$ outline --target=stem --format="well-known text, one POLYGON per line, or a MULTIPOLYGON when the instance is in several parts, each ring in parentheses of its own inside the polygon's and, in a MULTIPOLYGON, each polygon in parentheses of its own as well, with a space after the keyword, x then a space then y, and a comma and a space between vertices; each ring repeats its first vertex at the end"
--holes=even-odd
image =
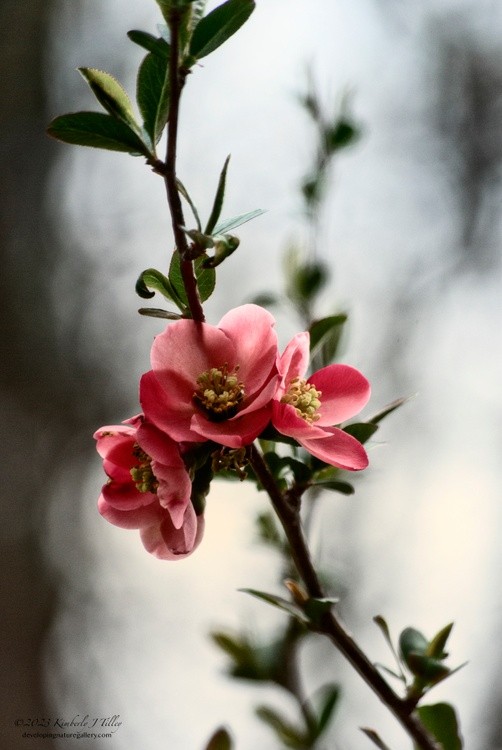
MULTIPOLYGON (((380 699, 393 714, 421 750, 442 750, 424 727, 416 715, 410 712, 409 704, 397 695, 357 644, 341 622, 333 613, 326 613, 321 619, 317 631, 327 636, 347 659, 380 699)), ((261 455, 256 446, 252 445, 249 451, 250 464, 263 487, 269 495, 275 511, 282 525, 289 543, 294 563, 310 597, 322 599, 325 595, 314 567, 301 525, 299 508, 291 505, 284 494, 279 490, 261 455)))
POLYGON ((176 161, 180 100, 187 73, 179 67, 180 49, 179 45, 180 17, 179 11, 172 9, 169 25, 171 34, 169 63, 170 101, 167 135, 167 147, 165 165, 163 172, 176 246, 180 254, 180 264, 182 277, 187 296, 188 304, 193 320, 202 323, 205 319, 199 296, 187 239, 182 227, 184 223, 183 210, 176 182, 176 161))

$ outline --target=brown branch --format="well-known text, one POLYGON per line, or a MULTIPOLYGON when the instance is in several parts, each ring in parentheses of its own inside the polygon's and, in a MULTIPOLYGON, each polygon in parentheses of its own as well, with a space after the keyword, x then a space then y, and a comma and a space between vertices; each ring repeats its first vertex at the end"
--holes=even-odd
POLYGON ((172 9, 169 25, 171 35, 169 63, 170 102, 167 135, 167 145, 166 158, 163 173, 171 216, 173 232, 176 246, 180 254, 180 265, 182 277, 187 296, 188 304, 192 317, 196 321, 201 322, 205 320, 204 313, 198 293, 196 280, 186 235, 183 230, 184 220, 182 205, 176 182, 176 162, 180 100, 186 77, 188 71, 181 69, 179 60, 180 54, 179 42, 180 30, 180 14, 178 10, 172 9))
MULTIPOLYGON (((327 636, 352 665, 384 704, 393 714, 421 750, 442 750, 440 746, 424 727, 416 715, 410 711, 409 704, 398 696, 385 680, 377 669, 360 648, 338 618, 332 613, 325 613, 315 630, 327 636)), ((310 597, 322 599, 325 595, 313 564, 303 532, 298 508, 291 505, 284 494, 279 490, 261 455, 256 446, 252 445, 249 450, 250 463, 257 477, 270 498, 275 511, 282 525, 290 546, 292 558, 310 597)))

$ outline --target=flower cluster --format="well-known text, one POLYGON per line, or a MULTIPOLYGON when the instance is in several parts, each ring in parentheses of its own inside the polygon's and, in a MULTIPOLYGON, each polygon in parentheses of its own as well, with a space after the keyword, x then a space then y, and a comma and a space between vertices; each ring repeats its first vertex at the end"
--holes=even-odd
POLYGON ((249 304, 232 310, 224 316, 217 327, 184 319, 173 322, 154 341, 151 353, 151 370, 141 377, 140 398, 143 413, 117 426, 106 426, 96 432, 97 449, 102 458, 108 479, 99 498, 98 509, 109 522, 120 527, 139 529, 143 544, 150 553, 161 559, 179 559, 191 553, 201 541, 204 525, 204 500, 214 471, 222 467, 239 469, 248 446, 270 425, 279 433, 293 439, 309 453, 327 464, 352 471, 366 468, 368 461, 364 448, 356 439, 336 426, 361 410, 369 398, 369 382, 355 368, 340 364, 330 365, 305 378, 309 362, 309 333, 298 333, 280 356, 273 317, 261 307, 249 304))

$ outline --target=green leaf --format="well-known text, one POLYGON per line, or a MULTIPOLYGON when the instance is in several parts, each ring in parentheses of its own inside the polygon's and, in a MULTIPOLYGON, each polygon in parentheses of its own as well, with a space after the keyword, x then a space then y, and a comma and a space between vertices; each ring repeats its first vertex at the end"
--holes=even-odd
POLYGON ((196 515, 199 516, 204 512, 206 502, 206 498, 210 489, 210 484, 213 478, 212 463, 211 456, 199 468, 195 469, 193 476, 191 495, 190 499, 195 511, 196 515))
POLYGON ((191 38, 189 50, 190 56, 196 60, 204 57, 211 53, 230 38, 247 20, 255 8, 255 0, 228 0, 201 19, 195 28, 191 38))
POLYGON ((386 671, 406 683, 406 681, 397 652, 396 651, 391 636, 389 627, 383 616, 379 615, 372 618, 375 623, 379 628, 383 635, 396 661, 400 674, 398 675, 394 673, 386 667, 381 667, 386 671))
POLYGON ((333 597, 322 597, 324 598, 311 597, 306 602, 304 608, 305 613, 309 619, 310 624, 315 628, 319 628, 322 619, 325 614, 330 612, 334 605, 338 603, 340 599, 333 597))
POLYGON ((89 85, 91 89, 102 106, 106 109, 108 113, 122 121, 131 127, 135 132, 139 132, 139 127, 135 119, 131 102, 126 92, 114 77, 107 73, 93 68, 82 67, 78 69, 84 79, 89 85))
POLYGON ((439 703, 432 705, 423 705, 418 707, 417 711, 422 722, 432 735, 441 743, 443 750, 462 750, 463 745, 460 733, 457 717, 454 709, 451 705, 444 703, 439 703))
POLYGON ((63 115, 56 118, 52 121, 47 129, 47 133, 56 139, 66 143, 129 153, 136 156, 143 155, 148 158, 153 158, 149 148, 127 124, 110 115, 96 112, 77 112, 63 115))
POLYGON ((151 34, 140 30, 132 30, 127 33, 128 38, 141 47, 163 58, 168 58, 170 49, 169 45, 163 38, 158 38, 151 34))
POLYGON ((232 746, 233 746, 230 735, 225 728, 219 728, 212 736, 206 746, 205 750, 232 750, 232 746))
POLYGON ((246 588, 238 590, 244 593, 247 593, 280 609, 281 609, 305 624, 309 624, 310 620, 299 606, 292 602, 281 597, 253 589, 246 588))
POLYGON ((254 304, 263 307, 271 307, 277 305, 279 302, 279 298, 275 295, 271 293, 264 292, 257 295, 250 301, 254 304))
POLYGON ((281 457, 272 451, 264 454, 264 459, 275 479, 279 479, 284 478, 285 474, 292 473, 296 482, 300 483, 306 483, 310 480, 312 472, 310 468, 302 462, 288 456, 281 457))
POLYGON ((453 627, 454 623, 450 623, 438 632, 429 643, 427 651, 428 656, 438 659, 444 659, 448 654, 444 650, 447 641, 453 627))
MULTIPOLYGON (((197 225, 198 232, 201 233, 202 230, 199 215, 195 205, 190 196, 187 190, 183 184, 179 179, 176 179, 176 183, 178 191, 185 199, 189 205, 191 209, 197 225)), ((211 247, 212 243, 206 246, 211 247)))
POLYGON ((403 630, 399 638, 399 647, 404 660, 407 665, 410 653, 426 655, 428 646, 428 641, 422 633, 412 627, 408 627, 403 630))
POLYGON ((221 222, 214 227, 213 232, 214 235, 218 234, 222 234, 236 228, 267 212, 262 209, 256 209, 256 210, 230 218, 221 222))
POLYGON ((157 291, 168 299, 172 301, 179 306, 181 310, 184 310, 184 306, 176 291, 167 277, 159 271, 150 267, 141 273, 136 283, 136 293, 143 298, 152 298, 157 291))
POLYGON ((326 317, 313 322, 309 329, 310 337, 310 348, 311 358, 315 358, 318 354, 322 354, 323 365, 332 362, 336 354, 341 338, 343 327, 347 320, 347 314, 339 314, 326 317))
POLYGON ((340 697, 340 689, 338 685, 334 684, 327 684, 320 688, 316 693, 315 697, 312 702, 315 704, 318 724, 316 737, 319 737, 328 727, 333 717, 333 713, 340 697))
POLYGON ((379 750, 391 750, 388 745, 383 742, 379 736, 373 729, 361 727, 361 731, 372 741, 375 746, 379 748, 379 750))
POLYGON ((257 516, 256 523, 258 535, 260 540, 276 549, 282 550, 284 545, 282 537, 278 530, 274 514, 267 512, 263 512, 257 516))
POLYGON ((328 480, 324 481, 316 481, 312 483, 312 485, 324 490, 330 490, 338 492, 345 495, 352 495, 355 491, 353 486, 349 483, 344 481, 336 480, 328 480))
POLYGON ((317 295, 328 280, 328 273, 324 264, 310 262, 298 266, 293 276, 290 292, 294 299, 298 299, 302 302, 309 302, 317 295))
POLYGON ((173 320, 177 320, 182 319, 180 315, 163 309, 157 308, 139 308, 138 313, 144 316, 152 317, 156 318, 173 320))
POLYGON ((442 680, 449 675, 450 669, 444 665, 442 661, 429 657, 423 654, 411 651, 407 657, 407 664, 411 672, 418 677, 428 685, 432 685, 442 680))
MULTIPOLYGON (((204 267, 204 261, 208 258, 207 254, 203 254, 194 261, 194 269, 201 301, 203 302, 209 298, 214 290, 216 273, 214 269, 204 267)), ((171 261, 169 272, 169 279, 180 300, 187 306, 188 302, 181 272, 181 266, 179 252, 176 250, 173 254, 171 261)))
POLYGON ((347 425, 343 428, 343 431, 353 436, 358 441, 363 444, 378 430, 378 425, 371 422, 366 422, 364 423, 354 423, 347 425))
POLYGON ((368 421, 373 424, 377 424, 383 419, 401 406, 409 400, 406 396, 395 400, 389 404, 376 414, 371 417, 368 421))
POLYGON ((352 123, 345 119, 341 118, 335 123, 333 127, 326 130, 325 137, 325 143, 327 152, 332 153, 354 143, 359 138, 359 132, 355 126, 352 123))
POLYGON ((139 68, 137 79, 136 93, 138 105, 144 120, 144 127, 151 139, 153 144, 157 144, 161 136, 167 121, 169 113, 169 82, 168 69, 169 55, 161 56, 154 52, 150 52, 144 59, 139 68))
POLYGON ((256 708, 256 713, 258 717, 272 728, 281 742, 288 748, 292 748, 295 750, 305 750, 309 745, 307 744, 308 740, 303 729, 294 725, 277 711, 269 707, 263 705, 256 708))
POLYGON ((226 181, 226 177, 230 156, 228 154, 221 172, 213 205, 205 230, 205 234, 210 234, 212 233, 221 213, 224 198, 226 181))

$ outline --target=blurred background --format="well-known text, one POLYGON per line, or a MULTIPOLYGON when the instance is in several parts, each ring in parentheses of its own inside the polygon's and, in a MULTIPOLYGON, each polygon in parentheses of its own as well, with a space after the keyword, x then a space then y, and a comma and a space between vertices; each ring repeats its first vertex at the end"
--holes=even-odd
MULTIPOLYGON (((206 304, 209 322, 260 292, 281 289, 284 248, 309 240, 298 188, 312 160, 314 131, 298 103, 309 69, 327 107, 334 110, 349 92, 351 112, 361 127, 361 139, 336 160, 318 234, 318 251, 333 273, 319 313, 350 312, 342 360, 361 369, 374 384, 368 415, 400 395, 414 397, 385 422, 370 446, 370 469, 357 479, 355 496, 319 497, 312 544, 343 584, 342 617, 373 660, 392 661, 371 617, 384 614, 394 634, 411 624, 430 636, 454 619, 450 664, 470 663, 431 694, 431 702, 444 699, 456 705, 469 750, 502 749, 500 481, 502 349, 501 325, 502 155, 502 6, 492 0, 332 0, 268 0, 259 4, 248 25, 190 75, 182 108, 179 175, 207 217, 223 160, 231 152, 225 217, 263 207, 268 213, 240 229, 241 246, 219 271, 219 293, 206 304)), ((95 429, 138 413, 137 380, 148 369, 150 344, 163 322, 139 317, 133 283, 145 267, 165 268, 172 243, 162 182, 136 158, 53 143, 43 133, 49 120, 64 112, 95 108, 92 95, 74 68, 87 65, 111 72, 133 93, 135 72, 143 53, 124 36, 132 28, 154 31, 161 17, 153 0, 63 0, 29 3, 0 0, 2 210, 0 222, 2 329, 2 565, 1 732, 3 748, 51 748, 51 740, 22 739, 17 718, 120 715, 121 725, 110 739, 86 742, 88 750, 200 750, 218 724, 229 725, 239 750, 278 748, 271 734, 253 715, 253 705, 266 699, 287 711, 291 708, 278 689, 230 681, 224 674, 225 659, 208 639, 210 629, 226 625, 271 631, 282 616, 236 590, 243 586, 279 591, 275 557, 255 543, 254 518, 267 500, 246 486, 214 483, 208 503, 205 539, 195 555, 179 563, 160 563, 143 551, 138 535, 108 526, 95 511, 103 476, 92 438, 95 429)), ((344 696, 331 735, 333 749, 356 750, 370 746, 357 727, 373 726, 394 750, 411 744, 356 675, 320 640, 301 654, 308 691, 327 680, 341 681, 344 696)), ((298 322, 279 309, 278 330, 282 346, 297 331, 298 322)), ((82 741, 58 740, 70 748, 82 741)))

